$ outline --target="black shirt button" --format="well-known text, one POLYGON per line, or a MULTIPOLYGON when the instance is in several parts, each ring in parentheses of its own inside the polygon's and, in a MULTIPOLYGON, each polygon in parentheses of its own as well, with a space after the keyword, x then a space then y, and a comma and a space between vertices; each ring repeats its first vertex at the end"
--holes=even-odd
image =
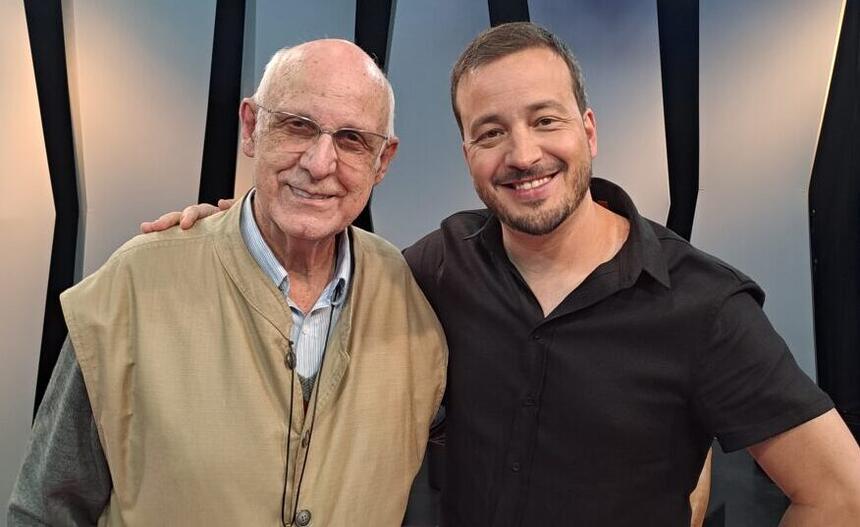
POLYGON ((311 514, 309 510, 302 510, 297 513, 295 518, 296 524, 300 527, 305 527, 310 523, 311 519, 311 514))
POLYGON ((526 407, 536 406, 536 401, 532 396, 528 396, 523 400, 522 405, 526 407))
POLYGON ((534 334, 532 337, 533 340, 535 341, 539 341, 542 339, 541 335, 537 334, 534 334))
POLYGON ((296 356, 294 352, 293 352, 291 348, 286 355, 285 360, 286 366, 291 370, 295 369, 296 361, 296 356))
POLYGON ((519 462, 513 462, 511 466, 511 470, 514 472, 519 472, 521 467, 519 462))

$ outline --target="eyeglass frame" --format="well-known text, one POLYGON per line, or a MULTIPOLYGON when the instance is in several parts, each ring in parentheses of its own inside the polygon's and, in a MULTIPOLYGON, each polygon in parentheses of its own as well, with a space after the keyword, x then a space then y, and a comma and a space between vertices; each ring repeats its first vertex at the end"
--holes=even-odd
POLYGON ((310 142, 308 148, 317 142, 322 134, 331 135, 336 151, 340 152, 334 135, 340 132, 356 132, 360 134, 369 134, 383 140, 379 147, 377 152, 372 152, 371 158, 376 158, 385 148, 392 136, 386 135, 373 131, 351 127, 344 127, 332 130, 324 128, 316 121, 309 117, 281 110, 274 110, 255 102, 253 104, 256 108, 264 110, 275 115, 291 118, 295 118, 313 125, 317 131, 316 137, 310 142))

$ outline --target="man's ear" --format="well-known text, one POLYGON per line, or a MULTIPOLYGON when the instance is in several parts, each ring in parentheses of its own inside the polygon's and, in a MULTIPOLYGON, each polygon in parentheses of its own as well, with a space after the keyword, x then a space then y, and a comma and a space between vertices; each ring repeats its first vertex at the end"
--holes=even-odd
POLYGON ((256 113, 256 105, 252 99, 246 98, 240 103, 239 114, 241 125, 241 141, 242 152, 248 157, 253 158, 255 154, 255 129, 257 124, 256 113))
POLYGON ((374 185, 380 183, 386 175, 389 165, 396 155, 399 144, 399 139, 395 136, 392 135, 389 139, 380 157, 380 164, 374 179, 374 185))
POLYGON ((582 115, 584 130, 586 135, 589 149, 592 159, 596 157, 598 152, 597 143, 597 129, 596 118, 592 109, 588 107, 582 115))

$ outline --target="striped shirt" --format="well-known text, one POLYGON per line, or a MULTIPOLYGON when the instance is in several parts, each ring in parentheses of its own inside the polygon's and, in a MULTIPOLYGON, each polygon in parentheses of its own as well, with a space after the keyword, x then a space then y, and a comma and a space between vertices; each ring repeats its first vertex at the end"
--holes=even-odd
POLYGON ((333 277, 308 313, 304 313, 289 297, 290 283, 288 274, 264 240, 254 218, 252 206, 255 189, 246 196, 243 203, 240 220, 240 228, 243 239, 249 251, 262 270, 283 293, 292 314, 293 325, 290 337, 296 354, 296 369, 302 385, 305 400, 309 399, 315 379, 321 365, 328 336, 343 308, 343 303, 349 288, 352 267, 348 230, 338 235, 335 270, 333 277))

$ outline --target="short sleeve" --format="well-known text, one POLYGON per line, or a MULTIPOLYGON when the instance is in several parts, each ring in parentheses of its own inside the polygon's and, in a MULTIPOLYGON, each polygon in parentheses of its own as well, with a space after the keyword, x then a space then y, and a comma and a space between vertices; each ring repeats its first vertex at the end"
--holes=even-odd
POLYGON ((717 307, 706 342, 697 361, 693 387, 695 409, 703 426, 718 439, 724 451, 729 452, 750 446, 797 426, 824 413, 833 407, 833 403, 798 366, 781 337, 777 334, 751 293, 740 291, 731 295, 717 307))

